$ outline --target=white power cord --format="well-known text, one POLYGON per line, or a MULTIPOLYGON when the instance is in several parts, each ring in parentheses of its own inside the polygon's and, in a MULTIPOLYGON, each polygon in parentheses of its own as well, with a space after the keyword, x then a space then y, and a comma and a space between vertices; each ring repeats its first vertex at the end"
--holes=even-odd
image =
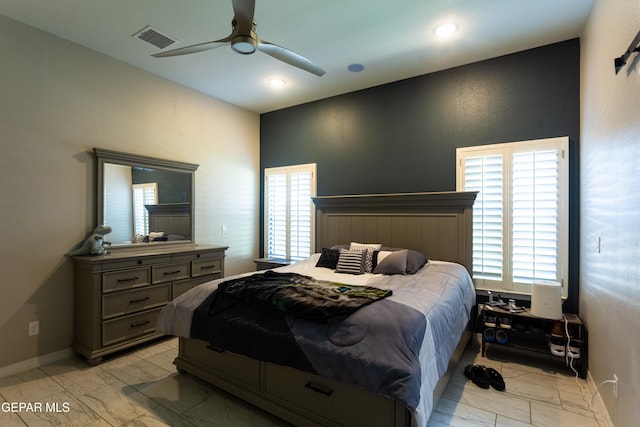
MULTIPOLYGON (((563 313, 563 318, 565 325, 565 333, 567 337, 567 341, 565 351, 565 359, 566 363, 575 374, 575 381, 580 387, 582 393, 585 398, 584 388, 582 383, 578 381, 579 377, 579 373, 578 372, 573 365, 574 359, 573 357, 569 357, 569 346, 571 341, 571 337, 569 333, 568 324, 568 320, 563 313)), ((591 408, 593 400, 595 393, 594 393, 589 404, 590 409, 591 408)))
POLYGON ((610 380, 605 380, 600 383, 596 388, 596 389, 591 398, 591 404, 593 404, 593 399, 594 401, 595 396, 599 391, 600 387, 608 383, 617 384, 617 381, 612 379, 610 380))
POLYGON ((574 358, 569 356, 570 350, 569 352, 569 348, 571 341, 571 337, 569 333, 568 324, 569 324, 568 320, 564 314, 563 313, 563 318, 565 325, 565 334, 567 338, 567 340, 565 350, 565 361, 566 365, 570 367, 573 372, 575 373, 577 379, 579 376, 579 374, 573 365, 574 358))
MULTIPOLYGON (((563 318, 565 325, 565 331, 567 338, 566 348, 565 359, 568 363, 568 365, 575 375, 575 382, 579 385, 583 395, 586 399, 584 388, 582 382, 578 382, 579 375, 578 371, 574 368, 573 364, 574 358, 569 357, 569 346, 571 341, 571 337, 569 333, 568 326, 568 320, 563 313, 563 318)), ((608 383, 616 383, 616 380, 605 380, 598 385, 593 393, 589 402, 588 403, 591 410, 593 406, 593 401, 596 395, 599 391, 602 386, 608 383)), ((596 417, 596 422, 601 425, 600 421, 596 417)))

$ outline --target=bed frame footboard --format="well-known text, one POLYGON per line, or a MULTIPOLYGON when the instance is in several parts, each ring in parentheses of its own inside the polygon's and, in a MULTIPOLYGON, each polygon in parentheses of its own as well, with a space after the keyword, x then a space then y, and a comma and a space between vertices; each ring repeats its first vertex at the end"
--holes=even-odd
MULTIPOLYGON (((256 360, 229 352, 221 352, 210 347, 205 341, 188 338, 180 338, 179 354, 174 362, 179 372, 191 374, 240 398, 276 416, 301 427, 324 427, 352 425, 365 425, 373 427, 411 427, 412 416, 410 412, 402 403, 353 385, 346 384, 295 369, 256 360)), ((472 335, 471 327, 467 327, 450 360, 448 370, 437 383, 433 395, 434 408, 446 386, 472 335)))
POLYGON ((180 372, 194 375, 282 419, 302 427, 335 427, 349 425, 365 425, 375 427, 409 427, 411 423, 411 415, 404 405, 386 397, 369 392, 361 388, 290 368, 256 360, 229 352, 219 352, 209 347, 205 341, 180 337, 179 354, 174 363, 180 372))

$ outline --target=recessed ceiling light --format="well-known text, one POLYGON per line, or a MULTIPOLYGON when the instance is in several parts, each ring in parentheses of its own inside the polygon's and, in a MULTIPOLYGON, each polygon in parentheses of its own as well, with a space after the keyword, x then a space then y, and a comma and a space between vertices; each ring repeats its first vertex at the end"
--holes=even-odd
POLYGON ((286 83, 283 79, 275 78, 269 80, 269 84, 274 87, 283 87, 286 83))
POLYGON ((457 24, 453 23, 446 23, 438 26, 434 31, 435 35, 439 38, 445 38, 449 37, 454 34, 457 30, 458 28, 457 24))
POLYGON ((347 67, 349 71, 354 72, 360 72, 364 70, 364 65, 358 63, 354 63, 352 64, 351 64, 347 67))

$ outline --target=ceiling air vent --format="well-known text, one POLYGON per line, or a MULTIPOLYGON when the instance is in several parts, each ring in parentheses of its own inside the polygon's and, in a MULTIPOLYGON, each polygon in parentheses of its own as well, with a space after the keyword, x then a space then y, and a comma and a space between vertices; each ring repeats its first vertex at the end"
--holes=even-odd
POLYGON ((168 36, 153 28, 149 26, 147 26, 142 29, 134 34, 132 35, 139 39, 151 44, 156 47, 162 49, 178 41, 177 40, 168 36))

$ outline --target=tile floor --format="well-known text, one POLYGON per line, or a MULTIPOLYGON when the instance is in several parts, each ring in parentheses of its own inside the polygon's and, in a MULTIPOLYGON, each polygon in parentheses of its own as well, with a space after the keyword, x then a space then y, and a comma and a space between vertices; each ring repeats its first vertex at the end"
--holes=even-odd
MULTIPOLYGON (((177 339, 170 339, 108 360, 97 366, 89 366, 79 358, 68 359, 0 379, 0 426, 44 426, 53 425, 102 426, 207 426, 285 427, 289 425, 189 375, 179 375, 171 363, 177 352, 177 339), (43 406, 19 409, 10 407, 21 402, 43 406)), ((480 357, 478 343, 474 342, 468 348, 458 366, 455 374, 431 416, 428 426, 576 426, 587 427, 604 425, 597 414, 589 408, 590 393, 585 381, 564 373, 556 373, 525 364, 515 363, 488 353, 489 358, 480 357), (466 363, 479 363, 494 367, 504 375, 508 391, 484 390, 467 381, 462 372, 466 363)))
POLYGON ((475 337, 463 355, 452 378, 435 408, 428 423, 428 427, 455 426, 488 426, 505 427, 509 426, 572 427, 601 427, 606 425, 601 414, 591 404, 592 393, 589 388, 587 381, 579 378, 561 363, 546 361, 531 357, 525 353, 517 353, 505 347, 494 345, 487 348, 486 357, 481 356, 479 337, 475 337), (505 380, 506 388, 505 392, 482 389, 466 379, 463 372, 468 363, 479 364, 492 367, 500 372, 505 380))

